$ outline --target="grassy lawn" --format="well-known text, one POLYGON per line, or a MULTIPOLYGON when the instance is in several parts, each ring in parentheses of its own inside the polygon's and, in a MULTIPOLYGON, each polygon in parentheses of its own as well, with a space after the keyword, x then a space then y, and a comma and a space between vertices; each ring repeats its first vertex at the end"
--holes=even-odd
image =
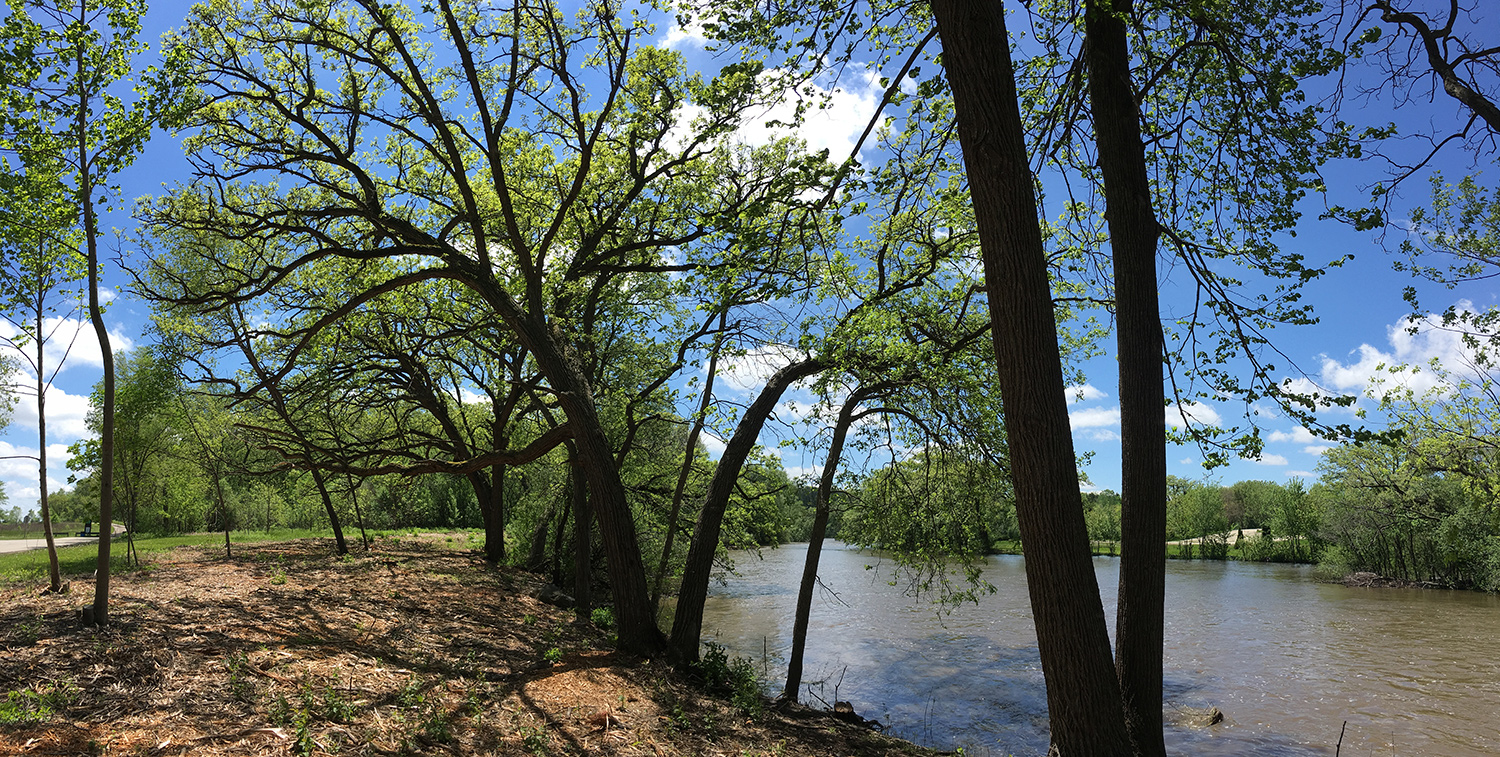
MULTIPOLYGON (((47 573, 47 553, 45 549, 35 549, 27 551, 0 555, 0 581, 12 582, 44 580, 47 573)), ((175 536, 145 536, 135 538, 136 551, 146 560, 150 554, 164 552, 180 546, 223 546, 224 533, 198 533, 175 536)), ((97 560, 97 543, 62 547, 57 550, 60 570, 64 576, 88 576, 95 571, 97 560)), ((243 531, 231 532, 231 542, 236 545, 305 538, 331 538, 331 531, 297 529, 277 529, 269 532, 259 531, 243 531)), ((111 551, 112 571, 124 570, 129 567, 125 558, 127 547, 125 538, 116 538, 111 551)))
MULTIPOLYGON (((392 543, 423 542, 433 548, 453 550, 480 549, 484 542, 483 531, 476 529, 443 530, 401 529, 368 532, 372 541, 392 543)), ((149 563, 151 555, 168 551, 181 546, 191 546, 222 549, 225 537, 221 531, 169 536, 137 536, 134 544, 144 563, 149 563)), ((0 554, 0 582, 44 581, 47 573, 47 554, 45 549, 35 549, 17 553, 0 554)), ((230 535, 231 544, 237 548, 243 545, 311 538, 332 539, 331 529, 284 529, 233 531, 230 535)), ((97 543, 58 548, 59 567, 64 576, 90 576, 96 569, 97 543)), ((126 539, 118 536, 113 542, 111 557, 112 572, 130 569, 126 559, 126 539)), ((345 528, 345 535, 353 552, 359 549, 359 533, 357 529, 345 528)))
MULTIPOLYGON (((29 524, 6 524, 0 525, 0 540, 37 539, 42 539, 44 536, 40 522, 29 524)), ((53 523, 54 535, 58 537, 71 536, 83 530, 84 523, 80 522, 57 521, 53 523)))

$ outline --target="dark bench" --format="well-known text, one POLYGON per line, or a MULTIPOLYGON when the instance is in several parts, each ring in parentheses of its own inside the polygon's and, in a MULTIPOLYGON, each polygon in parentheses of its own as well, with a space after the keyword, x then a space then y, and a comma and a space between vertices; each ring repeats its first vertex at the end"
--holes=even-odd
POLYGON ((88 537, 95 536, 99 535, 99 532, 93 531, 86 528, 84 531, 77 532, 76 536, 81 537, 88 537))

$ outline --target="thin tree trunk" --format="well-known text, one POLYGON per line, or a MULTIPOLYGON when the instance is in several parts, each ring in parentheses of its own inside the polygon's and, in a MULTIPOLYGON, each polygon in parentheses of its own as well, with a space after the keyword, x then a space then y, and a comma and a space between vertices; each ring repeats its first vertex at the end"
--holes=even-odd
POLYGON ((348 547, 342 527, 325 480, 321 471, 313 466, 310 471, 336 539, 336 546, 337 554, 342 555, 348 554, 348 547))
MULTIPOLYGON (((43 317, 42 296, 39 292, 36 310, 36 360, 37 382, 36 388, 39 449, 38 457, 39 469, 39 506, 48 556, 49 572, 49 592, 61 593, 62 585, 48 499, 46 411, 45 404, 46 385, 44 363, 43 317)), ((37 278, 40 285, 41 276, 37 278)))
POLYGON ((720 458, 695 529, 679 590, 670 643, 671 652, 678 661, 689 662, 698 660, 703 613, 714 557, 718 548, 723 517, 743 465, 755 445, 762 427, 782 395, 796 381, 815 375, 826 367, 819 359, 807 359, 781 369, 769 379, 756 400, 747 408, 720 458))
POLYGON ((987 0, 932 0, 931 5, 943 44, 943 64, 953 91, 956 115, 981 245, 1016 500, 1016 508, 1024 546, 1029 591, 1047 689, 1052 745, 1060 757, 1108 757, 1132 754, 1084 522, 1046 259, 1009 52, 1004 3, 987 0))
POLYGON ((551 577, 552 583, 560 587, 564 584, 562 573, 562 561, 563 541, 572 511, 571 504, 574 493, 580 487, 582 475, 575 464, 571 464, 570 469, 570 475, 568 487, 568 506, 561 508, 561 516, 557 523, 553 538, 553 545, 551 563, 551 577))
POLYGON ((723 333, 727 317, 727 309, 720 313, 719 334, 712 348, 699 407, 685 445, 684 459, 675 488, 668 519, 664 546, 653 584, 651 602, 654 610, 659 611, 661 590, 670 561, 685 491, 693 466, 699 438, 706 421, 706 414, 711 403, 723 333))
POLYGON ((1132 0, 1090 0, 1086 12, 1086 49, 1090 72, 1090 93, 1099 163, 1102 173, 1114 272, 1122 448, 1121 560, 1118 591, 1115 661, 1127 727, 1138 754, 1144 757, 1165 757, 1162 716, 1165 572, 1166 482, 1167 475, 1162 365, 1163 347, 1156 273, 1156 255, 1159 236, 1137 106, 1134 98, 1127 33, 1124 20, 1132 15, 1132 0))
MULTIPOLYGON (((99 344, 103 366, 103 395, 101 407, 99 537, 93 603, 85 621, 101 626, 109 625, 108 609, 113 519, 113 466, 115 410, 115 373, 111 343, 103 317, 99 294, 100 284, 97 226, 93 196, 92 167, 88 149, 87 126, 89 115, 89 99, 84 77, 84 43, 81 39, 77 46, 77 80, 81 93, 76 126, 79 180, 79 199, 83 214, 87 258, 88 306, 91 321, 99 344)), ((86 19, 87 3, 80 3, 78 10, 80 24, 86 19)))
POLYGON ((813 593, 816 586, 820 557, 830 515, 833 484, 840 462, 848 430, 854 418, 854 411, 865 396, 857 391, 846 400, 836 421, 830 446, 821 476, 817 493, 815 514, 796 606, 791 647, 782 699, 797 702, 802 678, 804 655, 813 593))
POLYGON ((358 500, 357 491, 359 486, 354 480, 352 476, 349 476, 350 487, 349 491, 357 522, 359 528, 364 551, 368 553, 370 546, 370 541, 366 532, 361 509, 358 500))

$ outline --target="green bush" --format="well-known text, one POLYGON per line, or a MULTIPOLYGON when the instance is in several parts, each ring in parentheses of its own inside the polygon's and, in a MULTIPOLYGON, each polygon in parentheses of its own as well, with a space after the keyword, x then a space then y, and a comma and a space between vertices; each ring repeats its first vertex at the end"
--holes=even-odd
POLYGON ((757 717, 764 712, 765 702, 754 667, 750 660, 742 657, 731 660, 723 646, 709 641, 701 660, 693 666, 694 671, 709 692, 719 696, 727 696, 735 707, 746 717, 757 717))

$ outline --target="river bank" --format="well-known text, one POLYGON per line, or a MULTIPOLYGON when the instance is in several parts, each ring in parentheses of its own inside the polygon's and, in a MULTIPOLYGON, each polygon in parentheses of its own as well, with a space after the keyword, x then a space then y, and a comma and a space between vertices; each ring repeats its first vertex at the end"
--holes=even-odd
POLYGON ((246 545, 230 561, 214 548, 182 548, 152 557, 146 568, 113 577, 112 626, 102 630, 82 626, 78 610, 93 593, 89 579, 72 576, 73 595, 38 596, 34 582, 0 584, 0 745, 0 753, 219 755, 471 753, 514 755, 928 755, 927 751, 812 710, 745 712, 660 662, 624 657, 611 651, 607 633, 535 598, 544 584, 528 572, 489 569, 472 552, 447 550, 440 536, 378 541, 375 553, 336 558, 327 539, 246 545))

